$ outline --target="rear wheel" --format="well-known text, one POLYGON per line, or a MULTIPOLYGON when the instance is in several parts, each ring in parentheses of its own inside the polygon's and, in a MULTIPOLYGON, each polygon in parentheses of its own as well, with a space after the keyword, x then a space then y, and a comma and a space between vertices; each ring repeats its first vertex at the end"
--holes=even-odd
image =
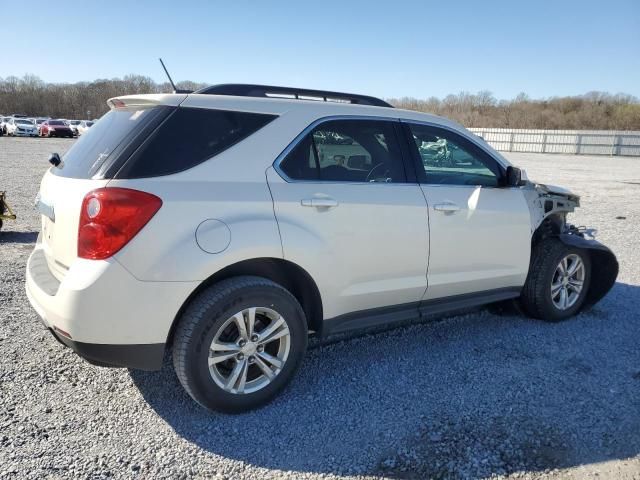
POLYGON ((529 275, 523 289, 521 301, 526 312, 533 317, 555 322, 563 320, 572 316, 578 312, 584 303, 591 279, 591 264, 588 252, 578 248, 568 246, 556 239, 547 239, 535 247, 532 253, 529 275))
POLYGON ((264 405, 279 393, 293 377, 305 353, 307 345, 307 327, 303 310, 293 295, 279 285, 264 278, 245 276, 225 280, 200 293, 189 305, 182 316, 175 334, 173 352, 173 363, 179 380, 190 396, 205 408, 229 412, 241 412, 264 405))

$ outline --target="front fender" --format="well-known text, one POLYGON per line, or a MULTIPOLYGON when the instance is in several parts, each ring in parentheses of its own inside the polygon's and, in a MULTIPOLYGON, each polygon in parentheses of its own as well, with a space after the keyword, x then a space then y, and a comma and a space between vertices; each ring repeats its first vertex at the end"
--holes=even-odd
POLYGON ((561 234, 557 236, 565 245, 586 250, 590 255, 592 267, 590 286, 586 298, 585 305, 589 306, 595 304, 605 296, 613 286, 617 278, 619 270, 619 265, 616 256, 609 248, 597 241, 573 234, 561 234))

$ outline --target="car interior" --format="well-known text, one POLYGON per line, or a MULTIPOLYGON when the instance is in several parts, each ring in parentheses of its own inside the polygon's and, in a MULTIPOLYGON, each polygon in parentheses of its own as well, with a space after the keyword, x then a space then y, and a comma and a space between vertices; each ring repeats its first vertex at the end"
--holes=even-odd
POLYGON ((406 178, 399 148, 395 142, 388 142, 387 139, 395 134, 393 126, 383 122, 339 121, 332 121, 319 126, 296 146, 284 161, 282 167, 289 176, 295 179, 346 182, 404 182, 406 178))
POLYGON ((426 176, 426 183, 433 184, 480 186, 493 187, 499 186, 500 173, 492 162, 485 163, 479 154, 472 149, 444 135, 440 136, 426 129, 421 131, 420 127, 411 127, 413 136, 426 176))

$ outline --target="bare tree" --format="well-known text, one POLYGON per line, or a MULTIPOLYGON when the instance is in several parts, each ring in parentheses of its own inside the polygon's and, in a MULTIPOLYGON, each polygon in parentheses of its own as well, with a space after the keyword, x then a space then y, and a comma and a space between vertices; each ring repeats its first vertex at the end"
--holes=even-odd
POLYGON ((613 95, 605 92, 589 92, 582 96, 564 97, 555 97, 537 100, 531 99, 524 91, 511 100, 496 100, 490 91, 483 90, 474 95, 464 91, 456 95, 448 95, 442 100, 432 97, 426 100, 407 97, 389 100, 394 106, 427 112, 448 117, 468 127, 522 128, 539 129, 592 129, 615 130, 640 130, 640 103, 637 97, 621 93, 613 95))
MULTIPOLYGON (((637 97, 623 93, 611 94, 606 92, 592 91, 580 96, 558 97, 536 100, 532 99, 525 93, 521 93, 511 100, 497 100, 489 90, 482 90, 475 94, 468 92, 448 95, 442 99, 435 97, 424 99, 405 97, 389 101, 397 107, 426 112, 448 117, 466 126, 481 127, 567 129, 640 130, 640 103, 637 97)), ((112 97, 131 94, 172 92, 169 82, 157 83, 148 77, 137 75, 128 75, 123 78, 99 79, 89 82, 65 83, 47 83, 32 74, 21 78, 10 76, 0 80, 0 114, 21 113, 32 116, 50 116, 56 118, 97 118, 108 110, 106 100, 112 97)), ((198 90, 206 85, 190 81, 181 81, 176 84, 179 89, 198 90)))
MULTIPOLYGON (((64 83, 46 83, 36 76, 27 75, 22 78, 11 76, 0 80, 0 113, 8 115, 18 113, 34 116, 49 116, 55 118, 71 118, 75 119, 96 118, 104 114, 108 109, 106 102, 109 98, 130 94, 159 93, 172 91, 171 86, 167 83, 158 84, 148 77, 137 75, 128 75, 121 79, 98 79, 92 82, 64 83)), ((195 90, 206 85, 190 81, 183 81, 178 84, 179 88, 195 90)))

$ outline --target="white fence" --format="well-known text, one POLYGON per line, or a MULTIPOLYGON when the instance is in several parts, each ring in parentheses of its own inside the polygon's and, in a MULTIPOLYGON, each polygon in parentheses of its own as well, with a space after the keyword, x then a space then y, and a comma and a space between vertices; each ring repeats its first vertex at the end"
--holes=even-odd
POLYGON ((470 128, 471 131, 480 136, 498 151, 549 153, 640 156, 640 131, 552 130, 517 129, 489 128, 470 128))

